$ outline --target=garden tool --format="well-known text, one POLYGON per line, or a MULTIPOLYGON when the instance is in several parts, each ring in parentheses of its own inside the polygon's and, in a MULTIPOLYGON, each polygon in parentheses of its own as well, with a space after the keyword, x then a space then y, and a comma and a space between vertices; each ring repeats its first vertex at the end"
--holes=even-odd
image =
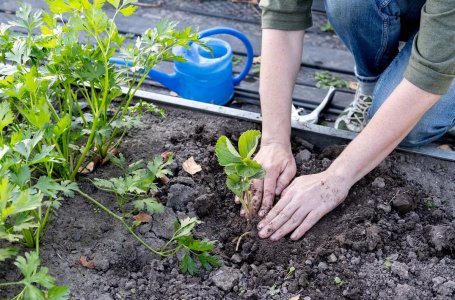
POLYGON ((300 112, 304 109, 297 109, 293 104, 292 107, 292 118, 297 121, 301 124, 306 123, 314 124, 318 122, 320 113, 327 105, 332 100, 334 95, 336 91, 335 87, 331 86, 329 89, 327 94, 320 104, 310 113, 305 115, 300 115, 300 112))
MULTIPOLYGON (((182 56, 185 60, 184 62, 176 61, 174 65, 175 74, 166 74, 153 68, 147 75, 152 79, 159 82, 182 97, 202 102, 223 105, 229 102, 234 93, 234 86, 239 84, 247 75, 251 67, 253 59, 253 48, 251 43, 247 37, 241 32, 235 29, 226 27, 217 27, 202 31, 199 34, 200 41, 207 47, 211 49, 211 52, 197 43, 192 43, 188 49, 181 46, 177 46, 172 49, 174 55, 182 56), (247 54, 245 66, 238 76, 232 77, 232 71, 233 67, 232 60, 232 49, 229 43, 221 39, 208 37, 216 34, 224 34, 233 36, 242 41, 245 46, 247 54)), ((124 65, 132 63, 128 62, 121 58, 112 58, 109 62, 124 65)))

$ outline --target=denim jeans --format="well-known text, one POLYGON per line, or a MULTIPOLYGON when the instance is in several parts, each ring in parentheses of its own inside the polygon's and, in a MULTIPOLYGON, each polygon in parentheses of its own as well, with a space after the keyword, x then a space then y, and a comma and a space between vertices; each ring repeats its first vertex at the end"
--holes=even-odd
MULTIPOLYGON (((335 31, 354 56, 356 77, 360 82, 371 83, 376 83, 373 95, 373 103, 369 112, 369 119, 373 116, 403 78, 412 50, 412 42, 419 28, 420 13, 425 0, 325 0, 327 15, 335 31), (404 47, 399 51, 399 41, 405 42, 404 47)), ((436 140, 442 136, 455 125, 455 80, 449 90, 423 117, 403 141, 401 146, 420 146, 436 140)))

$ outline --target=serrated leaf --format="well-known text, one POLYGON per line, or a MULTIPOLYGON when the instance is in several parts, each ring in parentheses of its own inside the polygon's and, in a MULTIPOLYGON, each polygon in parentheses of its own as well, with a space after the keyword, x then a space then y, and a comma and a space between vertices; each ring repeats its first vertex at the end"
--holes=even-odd
POLYGON ((14 120, 14 116, 10 108, 8 101, 3 100, 0 104, 0 132, 7 126, 11 124, 14 120))
POLYGON ((45 296, 43 291, 32 285, 27 285, 24 289, 24 299, 42 300, 46 300, 45 296))
POLYGON ((130 16, 136 12, 137 8, 137 6, 129 5, 131 6, 128 6, 124 8, 119 10, 119 12, 125 16, 126 17, 130 16))
POLYGON ((181 264, 181 269, 182 273, 188 273, 191 275, 193 275, 199 272, 197 265, 193 259, 191 257, 188 252, 183 256, 181 264))
POLYGON ((246 157, 243 161, 243 165, 239 165, 241 164, 235 166, 236 170, 236 174, 242 177, 247 178, 262 178, 264 174, 264 171, 261 165, 257 162, 246 157))
POLYGON ((0 248, 0 262, 3 262, 8 259, 18 254, 17 248, 12 247, 8 247, 6 248, 0 248))
POLYGON ((189 217, 182 220, 180 221, 180 225, 176 232, 175 231, 173 236, 176 240, 177 239, 184 236, 188 236, 192 233, 191 232, 195 226, 202 223, 202 221, 201 221, 196 218, 189 218, 189 217))
POLYGON ((47 300, 65 300, 69 299, 70 295, 70 291, 69 288, 62 286, 52 286, 48 291, 47 296, 47 300))
POLYGON ((210 255, 209 253, 205 252, 202 253, 197 255, 198 259, 205 270, 210 271, 214 268, 219 267, 222 265, 220 258, 217 256, 210 255))
POLYGON ((216 146, 216 154, 218 161, 218 163, 222 166, 228 166, 237 164, 242 162, 241 159, 240 155, 226 136, 221 136, 218 140, 216 146))
POLYGON ((189 244, 188 248, 194 251, 203 252, 210 251, 214 249, 215 247, 214 243, 205 238, 206 239, 200 240, 194 240, 189 244))
POLYGON ((115 8, 118 9, 118 8, 120 4, 120 0, 108 0, 106 1, 110 4, 115 8))
POLYGON ((261 136, 261 132, 257 130, 248 130, 241 134, 241 135, 238 142, 239 152, 240 156, 243 158, 251 158, 251 157, 254 153, 257 147, 259 139, 261 136))
POLYGON ((25 186, 30 179, 31 176, 30 169, 27 165, 22 165, 16 172, 12 172, 10 176, 11 181, 20 187, 21 187, 25 186))
POLYGON ((249 183, 241 180, 241 179, 237 174, 233 173, 228 176, 226 180, 226 184, 229 189, 237 196, 239 197, 243 197, 243 192, 249 189, 249 183))
POLYGON ((147 199, 142 199, 133 201, 134 208, 138 210, 145 210, 150 213, 153 214, 159 214, 164 212, 164 206, 160 203, 155 200, 157 199, 151 198, 145 198, 147 199))
POLYGON ((62 134, 68 130, 70 130, 71 121, 71 117, 69 114, 65 114, 62 118, 61 117, 55 126, 54 125, 53 132, 56 137, 60 137, 62 134))

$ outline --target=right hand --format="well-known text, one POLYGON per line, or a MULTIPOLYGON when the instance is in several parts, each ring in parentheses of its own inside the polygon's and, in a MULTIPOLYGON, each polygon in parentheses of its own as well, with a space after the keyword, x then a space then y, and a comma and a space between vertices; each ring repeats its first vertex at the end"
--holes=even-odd
POLYGON ((283 190, 288 186, 293 179, 296 173, 296 165, 291 148, 290 143, 281 143, 277 142, 265 143, 263 142, 258 153, 257 154, 254 159, 262 165, 265 171, 265 176, 263 180, 253 180, 253 187, 254 192, 253 203, 253 208, 255 212, 259 211, 258 215, 263 218, 270 210, 273 206, 275 195, 280 195, 283 190))

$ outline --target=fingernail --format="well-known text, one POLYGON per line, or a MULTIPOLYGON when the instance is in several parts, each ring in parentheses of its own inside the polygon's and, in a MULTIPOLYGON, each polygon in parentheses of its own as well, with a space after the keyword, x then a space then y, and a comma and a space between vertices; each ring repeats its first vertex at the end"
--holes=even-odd
POLYGON ((257 226, 258 230, 261 230, 264 226, 264 224, 263 223, 259 223, 257 226))
POLYGON ((260 210, 258 214, 260 217, 264 217, 266 213, 266 211, 264 210, 260 210))
POLYGON ((282 191, 282 189, 280 188, 276 188, 275 193, 276 195, 280 195, 282 191))

